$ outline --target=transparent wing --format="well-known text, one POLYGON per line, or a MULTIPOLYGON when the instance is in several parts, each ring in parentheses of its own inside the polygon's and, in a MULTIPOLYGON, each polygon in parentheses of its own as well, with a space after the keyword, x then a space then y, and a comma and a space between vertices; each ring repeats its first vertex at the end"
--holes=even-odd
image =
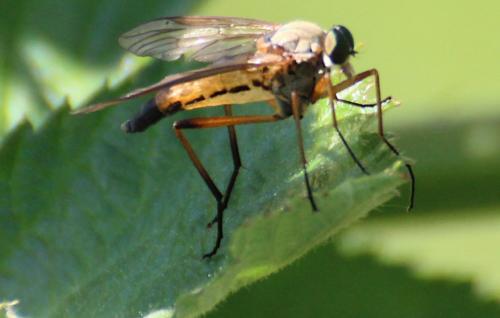
POLYGON ((232 59, 239 56, 248 55, 255 52, 257 39, 267 33, 274 31, 280 25, 258 20, 242 18, 224 17, 182 16, 178 17, 164 17, 143 24, 120 36, 119 43, 126 49, 139 56, 149 56, 168 61, 175 60, 183 56, 189 59, 204 62, 214 62, 226 59, 232 59))

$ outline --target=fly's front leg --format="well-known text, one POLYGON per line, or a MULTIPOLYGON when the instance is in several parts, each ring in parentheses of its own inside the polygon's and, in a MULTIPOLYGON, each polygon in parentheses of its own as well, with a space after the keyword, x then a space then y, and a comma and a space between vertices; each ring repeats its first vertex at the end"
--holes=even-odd
POLYGON ((232 116, 230 107, 226 105, 225 110, 226 116, 188 119, 175 122, 173 126, 176 135, 182 144, 191 160, 216 200, 217 204, 217 214, 214 220, 208 224, 217 223, 217 235, 215 244, 213 248, 210 252, 203 255, 203 258, 209 258, 215 255, 220 246, 223 236, 223 214, 234 186, 241 164, 234 126, 244 124, 271 122, 282 119, 279 115, 263 116, 232 116), (234 166, 232 174, 224 195, 218 188, 197 156, 189 142, 182 131, 184 129, 196 129, 222 127, 224 126, 228 127, 234 166))
MULTIPOLYGON (((377 104, 378 130, 379 135, 383 140, 386 144, 396 156, 400 156, 399 152, 394 145, 391 144, 385 136, 383 126, 382 105, 380 84, 379 75, 377 69, 373 69, 368 71, 368 72, 375 77, 376 92, 377 104)), ((415 189, 415 178, 412 167, 409 163, 405 162, 406 167, 411 180, 411 187, 410 198, 408 207, 408 211, 412 209, 414 205, 415 189)))
MULTIPOLYGON (((377 101, 376 105, 377 109, 378 129, 378 133, 380 137, 388 147, 395 155, 400 156, 400 154, 396 147, 389 142, 384 133, 383 123, 382 106, 383 100, 382 102, 381 96, 380 81, 378 71, 375 69, 370 69, 372 70, 365 71, 355 75, 352 77, 330 88, 334 95, 339 92, 357 83, 370 76, 374 76, 375 80, 376 92, 376 97, 377 101)), ((415 191, 415 178, 412 167, 409 163, 405 163, 405 167, 406 167, 411 180, 411 189, 408 210, 412 209, 414 205, 415 191)))
POLYGON ((307 163, 304 149, 302 133, 300 118, 301 114, 299 109, 300 105, 299 97, 294 90, 291 95, 292 99, 291 103, 293 116, 296 126, 298 142, 299 149, 304 175, 308 198, 312 207, 313 211, 318 211, 312 192, 307 171, 307 163))

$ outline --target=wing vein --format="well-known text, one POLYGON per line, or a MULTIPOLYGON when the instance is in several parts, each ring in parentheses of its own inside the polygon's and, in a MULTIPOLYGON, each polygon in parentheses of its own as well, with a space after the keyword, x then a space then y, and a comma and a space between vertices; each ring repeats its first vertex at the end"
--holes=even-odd
POLYGON ((240 49, 239 54, 246 55, 256 52, 255 40, 276 29, 277 24, 270 23, 252 19, 225 17, 207 17, 190 16, 186 17, 166 17, 147 22, 122 35, 120 39, 120 44, 132 53, 142 56, 150 56, 165 60, 174 60, 183 56, 189 59, 205 62, 217 62, 234 56, 235 48, 240 49))

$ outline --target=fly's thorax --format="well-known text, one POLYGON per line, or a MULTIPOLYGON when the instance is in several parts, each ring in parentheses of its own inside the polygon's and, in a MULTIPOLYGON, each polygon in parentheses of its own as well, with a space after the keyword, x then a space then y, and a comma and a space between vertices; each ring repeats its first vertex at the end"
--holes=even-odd
POLYGON ((294 21, 283 25, 277 30, 265 38, 265 41, 271 45, 283 48, 286 52, 294 54, 301 54, 312 53, 317 54, 321 49, 324 35, 324 31, 317 25, 313 23, 304 21, 294 21))

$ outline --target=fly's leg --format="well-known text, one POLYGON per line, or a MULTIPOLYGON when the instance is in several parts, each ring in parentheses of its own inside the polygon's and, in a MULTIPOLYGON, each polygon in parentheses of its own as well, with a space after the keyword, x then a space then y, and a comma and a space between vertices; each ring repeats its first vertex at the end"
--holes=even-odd
MULTIPOLYGON (((237 140, 236 131, 234 125, 229 125, 231 126, 227 126, 229 137, 232 156, 233 162, 233 171, 229 182, 226 189, 225 193, 223 197, 222 208, 225 209, 227 205, 240 169, 242 165, 237 140)), ((225 105, 224 107, 225 115, 228 116, 232 116, 232 105, 225 105)), ((218 212, 213 220, 207 224, 207 228, 211 228, 214 223, 218 221, 218 212)))
POLYGON ((302 133, 300 118, 300 113, 299 109, 300 105, 299 97, 294 90, 291 95, 292 99, 291 105, 292 107, 292 112, 296 126, 298 142, 299 150, 304 174, 305 182, 307 190, 308 198, 312 207, 313 211, 318 211, 312 192, 307 171, 307 163, 304 149, 302 133))
POLYGON ((215 244, 213 248, 210 252, 203 255, 203 258, 210 258, 216 254, 220 246, 223 236, 223 212, 226 207, 238 173, 241 162, 236 141, 236 134, 234 128, 236 125, 257 123, 272 122, 283 119, 280 115, 260 116, 232 116, 231 107, 225 107, 226 116, 201 118, 195 118, 176 121, 173 126, 176 135, 185 149, 192 162, 205 182, 217 202, 217 214, 214 220, 210 224, 217 222, 217 235, 215 244), (183 133, 182 129, 196 129, 222 127, 228 127, 233 155, 234 169, 229 183, 224 194, 219 190, 194 151, 191 145, 183 133))
MULTIPOLYGON (((379 75, 377 69, 371 69, 357 74, 350 78, 332 87, 331 84, 329 89, 334 95, 339 92, 370 76, 374 76, 375 80, 376 90, 376 97, 377 101, 376 105, 377 109, 378 129, 378 133, 380 137, 388 147, 396 156, 400 156, 400 154, 396 147, 389 142, 384 133, 383 122, 381 93, 379 75)), ((415 193, 415 178, 412 167, 409 163, 406 162, 405 165, 411 180, 411 184, 410 197, 408 206, 408 210, 412 209, 414 205, 415 193)))
MULTIPOLYGON (((376 107, 377 105, 377 103, 360 103, 352 101, 336 98, 336 101, 342 102, 343 103, 348 104, 352 106, 363 108, 369 108, 376 107)), ((390 96, 385 98, 381 101, 382 103, 382 105, 392 100, 392 97, 390 96)))
POLYGON ((334 128, 351 157, 363 173, 368 175, 369 173, 365 168, 361 162, 356 156, 344 137, 339 128, 336 116, 335 108, 335 104, 338 99, 337 98, 332 85, 330 78, 330 73, 328 72, 324 74, 327 78, 328 85, 327 86, 329 101, 332 113, 332 119, 334 128))
MULTIPOLYGON (((383 121, 382 107, 381 92, 379 76, 378 72, 375 68, 369 71, 375 78, 376 87, 377 109, 378 127, 378 131, 379 135, 389 148, 396 156, 400 156, 400 153, 395 146, 391 144, 384 134, 383 121)), ((411 188, 409 204, 407 209, 409 211, 413 208, 414 204, 415 190, 415 178, 412 167, 409 163, 405 162, 406 167, 411 180, 411 188)))

